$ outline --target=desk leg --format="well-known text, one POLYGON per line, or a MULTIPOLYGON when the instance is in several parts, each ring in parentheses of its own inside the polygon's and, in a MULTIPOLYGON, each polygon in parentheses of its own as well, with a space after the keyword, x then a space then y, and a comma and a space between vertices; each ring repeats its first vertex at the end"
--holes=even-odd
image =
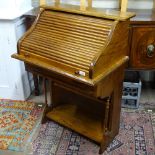
POLYGON ((116 85, 113 91, 111 98, 111 100, 107 99, 107 113, 105 119, 106 119, 104 123, 105 125, 105 129, 102 142, 101 143, 99 153, 102 154, 108 146, 113 140, 118 133, 119 131, 120 118, 121 104, 122 88, 122 82, 119 83, 121 84, 116 85), (107 117, 108 115, 108 119, 107 117))

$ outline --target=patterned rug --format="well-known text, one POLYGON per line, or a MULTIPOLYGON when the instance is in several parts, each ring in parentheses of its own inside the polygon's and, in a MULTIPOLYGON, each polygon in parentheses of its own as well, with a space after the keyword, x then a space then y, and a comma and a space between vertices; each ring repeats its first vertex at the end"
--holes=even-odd
POLYGON ((33 134, 38 127, 40 122, 43 111, 43 105, 30 102, 18 101, 12 100, 8 100, 0 99, 0 149, 3 150, 7 150, 24 151, 24 149, 26 145, 26 143, 30 141, 33 136, 33 134))
MULTIPOLYGON (((154 140, 155 134, 155 113, 149 113, 143 110, 139 111, 133 110, 126 110, 122 109, 121 117, 121 121, 119 134, 113 141, 107 149, 103 154, 104 155, 155 155, 155 138, 154 140)), ((47 123, 41 126, 40 132, 38 136, 33 143, 33 155, 98 155, 99 147, 99 146, 85 138, 72 131, 69 130, 51 121, 48 121, 47 123)))

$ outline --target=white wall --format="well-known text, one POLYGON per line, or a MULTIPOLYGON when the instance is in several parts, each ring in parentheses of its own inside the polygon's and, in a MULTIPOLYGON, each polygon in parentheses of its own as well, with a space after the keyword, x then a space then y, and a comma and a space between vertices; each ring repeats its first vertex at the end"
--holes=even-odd
POLYGON ((14 19, 18 17, 24 13, 32 9, 32 7, 31 0, 1 0, 0 5, 0 19, 14 19))
MULTIPOLYGON (((153 7, 153 0, 128 0, 128 8, 144 9, 149 9, 153 7)), ((93 2, 93 7, 102 8, 118 8, 119 4, 119 0, 92 0, 93 2)), ((62 3, 66 3, 79 4, 79 1, 81 0, 61 0, 62 3)))

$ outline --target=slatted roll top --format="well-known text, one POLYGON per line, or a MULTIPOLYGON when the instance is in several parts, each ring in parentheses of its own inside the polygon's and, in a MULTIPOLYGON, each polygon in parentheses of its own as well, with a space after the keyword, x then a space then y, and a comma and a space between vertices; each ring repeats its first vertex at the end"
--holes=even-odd
POLYGON ((49 65, 54 68, 54 67, 72 74, 74 75, 78 75, 82 77, 90 77, 90 69, 93 62, 103 50, 107 42, 108 37, 110 36, 111 30, 114 24, 114 20, 108 20, 101 18, 93 17, 65 12, 58 11, 45 9, 41 12, 35 25, 30 29, 31 33, 29 32, 21 39, 19 43, 18 52, 25 57, 30 58, 37 59, 43 61, 49 65))

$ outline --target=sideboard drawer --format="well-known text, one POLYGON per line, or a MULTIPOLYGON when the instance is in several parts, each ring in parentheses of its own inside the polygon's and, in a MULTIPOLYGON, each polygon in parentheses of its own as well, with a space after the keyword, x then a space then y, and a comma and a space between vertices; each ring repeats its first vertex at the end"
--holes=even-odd
POLYGON ((155 26, 151 26, 147 25, 148 26, 141 26, 133 27, 131 33, 132 31, 132 35, 130 47, 131 48, 130 53, 130 57, 129 66, 130 68, 141 69, 155 69, 155 26))

